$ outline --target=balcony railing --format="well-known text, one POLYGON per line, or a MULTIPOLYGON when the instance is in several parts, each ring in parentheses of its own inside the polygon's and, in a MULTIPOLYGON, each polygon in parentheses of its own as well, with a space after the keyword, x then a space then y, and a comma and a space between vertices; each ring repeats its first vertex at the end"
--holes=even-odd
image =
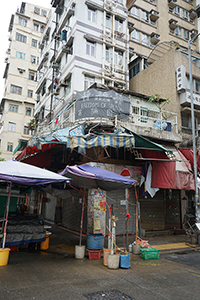
POLYGON ((159 111, 158 111, 141 107, 134 107, 132 106, 133 111, 130 115, 130 121, 136 125, 144 127, 159 129, 173 132, 174 133, 178 133, 177 122, 177 115, 178 114, 167 111, 162 110, 161 115, 159 111))

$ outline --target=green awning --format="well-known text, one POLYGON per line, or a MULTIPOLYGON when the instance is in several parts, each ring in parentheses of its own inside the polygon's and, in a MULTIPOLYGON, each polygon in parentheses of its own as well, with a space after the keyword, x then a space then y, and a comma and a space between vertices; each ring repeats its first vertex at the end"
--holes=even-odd
POLYGON ((28 141, 24 140, 20 140, 16 148, 14 149, 13 154, 14 155, 17 151, 21 151, 22 150, 26 147, 28 141))
POLYGON ((146 149, 159 152, 168 152, 172 154, 173 154, 173 151, 165 148, 165 147, 161 145, 151 141, 138 134, 137 134, 129 129, 128 129, 124 127, 127 132, 133 134, 135 138, 135 147, 138 148, 146 149))

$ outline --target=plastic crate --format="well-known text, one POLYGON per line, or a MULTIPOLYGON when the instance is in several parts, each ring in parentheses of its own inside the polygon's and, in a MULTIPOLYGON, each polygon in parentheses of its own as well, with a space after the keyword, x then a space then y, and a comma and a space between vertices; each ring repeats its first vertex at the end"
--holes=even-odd
POLYGON ((141 258, 146 259, 144 260, 155 259, 159 259, 159 251, 161 251, 155 248, 141 248, 141 250, 140 248, 141 258))
POLYGON ((100 250, 88 250, 89 252, 89 259, 92 260, 99 260, 101 257, 102 251, 100 250))

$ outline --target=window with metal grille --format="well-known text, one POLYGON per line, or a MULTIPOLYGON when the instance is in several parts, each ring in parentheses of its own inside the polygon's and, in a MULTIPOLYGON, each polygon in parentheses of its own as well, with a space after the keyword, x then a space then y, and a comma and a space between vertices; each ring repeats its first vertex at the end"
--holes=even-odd
POLYGON ((18 105, 10 104, 9 105, 9 110, 10 112, 14 112, 18 113, 18 108, 19 106, 18 105))
POLYGON ((16 33, 16 40, 21 42, 26 43, 27 39, 27 37, 26 36, 19 33, 16 33))
POLYGON ((21 95, 22 93, 22 87, 21 87, 14 85, 11 84, 10 92, 13 93, 21 95))
POLYGON ((7 144, 7 151, 12 152, 13 152, 13 143, 9 142, 7 144))

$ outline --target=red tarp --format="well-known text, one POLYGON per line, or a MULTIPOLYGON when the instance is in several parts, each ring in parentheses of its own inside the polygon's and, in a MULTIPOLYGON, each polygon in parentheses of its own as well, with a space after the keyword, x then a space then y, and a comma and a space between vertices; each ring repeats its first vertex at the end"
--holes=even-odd
POLYGON ((41 149, 37 149, 39 148, 35 146, 35 145, 31 147, 30 146, 24 149, 15 159, 15 160, 19 161, 19 160, 23 161, 27 158, 26 157, 32 156, 31 155, 36 153, 40 153, 44 151, 46 151, 56 146, 58 144, 54 143, 46 143, 48 144, 43 144, 41 145, 41 149))
POLYGON ((195 190, 194 179, 194 178, 190 164, 181 152, 173 149, 173 153, 175 156, 176 161, 168 161, 170 162, 162 161, 154 161, 152 164, 152 178, 151 187, 163 188, 170 189, 191 190, 195 190))
MULTIPOLYGON (((187 160, 189 160, 190 163, 193 169, 194 165, 193 150, 191 149, 181 149, 183 148, 179 149, 184 156, 185 156, 187 160)), ((196 157, 197 165, 197 172, 200 173, 200 158, 198 152, 196 157)))

